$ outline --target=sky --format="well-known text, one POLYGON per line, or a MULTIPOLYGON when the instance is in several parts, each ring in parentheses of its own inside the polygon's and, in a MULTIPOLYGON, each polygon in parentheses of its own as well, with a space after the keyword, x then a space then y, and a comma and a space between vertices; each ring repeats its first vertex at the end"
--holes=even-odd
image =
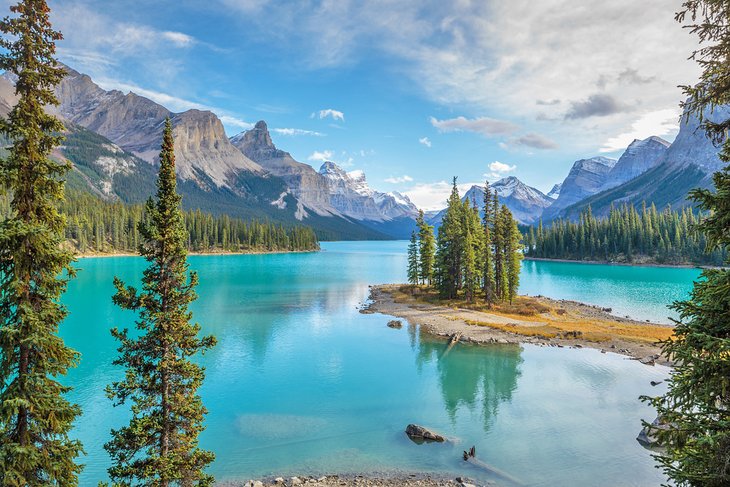
MULTIPOLYGON (((350 170, 364 170, 373 189, 404 192, 423 209, 442 208, 455 175, 462 187, 511 175, 545 192, 564 179, 575 160, 598 155, 618 157, 632 140, 657 135, 671 141, 678 131, 682 85, 695 83, 700 69, 689 59, 697 41, 673 19, 681 0, 510 0, 297 0, 49 0, 53 24, 65 37, 58 45, 58 59, 91 77, 101 86, 144 95, 175 111, 210 109, 221 117, 229 137, 251 127, 258 119, 268 122, 275 145, 318 169, 324 160, 331 160, 350 170)), ((5 13, 12 1, 0 0, 5 13)))

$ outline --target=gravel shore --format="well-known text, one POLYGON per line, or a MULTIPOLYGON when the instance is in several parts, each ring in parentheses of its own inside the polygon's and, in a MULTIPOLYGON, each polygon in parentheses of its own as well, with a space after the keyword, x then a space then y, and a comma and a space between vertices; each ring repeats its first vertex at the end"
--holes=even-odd
MULTIPOLYGON (((493 313, 426 303, 410 299, 403 302, 394 300, 394 295, 401 285, 388 284, 371 286, 370 303, 361 309, 361 313, 379 313, 398 317, 420 327, 427 333, 446 338, 457 336, 461 342, 481 344, 515 344, 528 343, 543 346, 582 348, 592 348, 607 352, 622 354, 650 365, 657 363, 666 365, 670 363, 661 354, 661 347, 656 342, 631 340, 618 335, 612 335, 609 339, 598 342, 576 337, 566 338, 562 337, 546 338, 535 336, 526 336, 487 326, 491 323, 497 326, 516 326, 523 331, 545 325, 545 321, 540 321, 536 318, 505 316, 493 313), (484 323, 486 326, 475 326, 474 322, 484 323)), ((564 315, 552 318, 577 323, 584 321, 598 322, 607 327, 631 326, 649 330, 659 327, 665 329, 669 326, 644 322, 613 316, 606 309, 572 301, 552 299, 540 296, 533 298, 552 308, 559 308, 564 315)))
POLYGON ((317 487, 339 487, 344 486, 363 487, 460 487, 491 486, 495 484, 479 484, 469 479, 458 477, 453 479, 423 474, 403 474, 401 475, 333 475, 318 477, 282 477, 257 480, 250 480, 238 483, 219 483, 219 487, 294 487, 298 486, 317 487))

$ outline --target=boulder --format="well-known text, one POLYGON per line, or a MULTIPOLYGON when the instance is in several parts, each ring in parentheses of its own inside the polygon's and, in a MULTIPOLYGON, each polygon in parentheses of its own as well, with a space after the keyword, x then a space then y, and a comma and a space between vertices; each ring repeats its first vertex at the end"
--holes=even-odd
POLYGON ((399 320, 392 320, 387 323, 387 327, 399 329, 402 328, 402 322, 399 320))
POLYGON ((409 438, 417 442, 420 440, 421 442, 425 441, 442 442, 446 441, 444 437, 422 426, 414 424, 409 424, 405 431, 409 438))
POLYGON ((636 438, 639 443, 644 447, 649 448, 661 446, 660 442, 657 436, 658 432, 669 428, 668 424, 662 421, 660 417, 657 417, 651 424, 644 427, 636 438))

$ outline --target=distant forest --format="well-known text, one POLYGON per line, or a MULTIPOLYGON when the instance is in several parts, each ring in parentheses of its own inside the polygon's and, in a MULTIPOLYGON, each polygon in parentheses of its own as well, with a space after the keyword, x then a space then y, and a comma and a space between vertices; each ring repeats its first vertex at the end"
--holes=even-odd
MULTIPOLYGON (((213 216, 198 210, 184 212, 185 225, 188 231, 188 250, 196 252, 253 252, 310 251, 319 249, 319 241, 311 228, 302 226, 287 227, 269 222, 247 221, 226 216, 213 216)), ((136 252, 140 239, 138 225, 144 216, 144 205, 130 205, 119 202, 109 202, 83 191, 67 190, 66 199, 60 206, 60 210, 66 217, 66 239, 79 254, 126 252, 136 252)), ((10 196, 3 193, 0 197, 0 219, 6 219, 10 211, 10 196)))
POLYGON ((637 210, 634 206, 624 205, 618 208, 612 208, 608 217, 598 218, 592 214, 590 206, 582 212, 577 223, 559 219, 546 228, 541 224, 524 232, 527 257, 589 261, 600 261, 626 263, 651 263, 672 265, 691 264, 717 266, 723 265, 728 257, 725 249, 706 253, 706 239, 703 233, 696 231, 696 226, 701 220, 701 216, 690 208, 675 211, 668 208, 659 212, 654 205, 637 210))

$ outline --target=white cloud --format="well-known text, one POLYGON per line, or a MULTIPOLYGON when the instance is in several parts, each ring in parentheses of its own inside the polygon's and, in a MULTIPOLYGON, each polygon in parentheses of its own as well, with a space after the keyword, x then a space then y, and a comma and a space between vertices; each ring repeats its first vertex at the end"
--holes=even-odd
MULTIPOLYGON (((673 14, 680 1, 644 0, 638 10, 635 0, 585 0, 579 3, 562 0, 475 1, 394 0, 387 3, 388 15, 383 15, 383 2, 322 1, 295 6, 270 2, 255 15, 241 15, 241 20, 258 29, 259 34, 296 54, 304 70, 352 64, 374 56, 393 61, 394 68, 410 79, 414 87, 439 104, 473 107, 473 113, 509 113, 512 120, 531 121, 530 131, 550 126, 554 138, 567 139, 582 147, 598 147, 610 136, 629 131, 637 116, 621 106, 648 113, 676 107, 683 96, 677 85, 694 83, 700 70, 687 56, 697 47, 697 40, 675 22, 673 14), (593 114, 602 115, 598 124, 595 117, 582 118, 593 114)), ((245 11, 264 2, 245 0, 245 11)), ((229 5, 236 0, 221 0, 229 5)))
POLYGON ((281 135, 292 136, 304 135, 309 136, 325 136, 325 134, 320 132, 301 129, 295 128, 274 128, 272 131, 281 135))
POLYGON ((179 32, 169 31, 165 31, 160 34, 162 38, 166 39, 170 41, 178 47, 188 47, 192 45, 196 42, 195 38, 187 34, 179 32))
POLYGON ((468 119, 462 116, 450 119, 439 120, 434 117, 430 117, 430 121, 433 126, 441 132, 459 132, 464 131, 476 133, 486 136, 506 135, 515 132, 519 127, 510 122, 486 117, 481 117, 473 119, 468 119))
POLYGON ((407 182, 412 182, 413 178, 407 175, 402 175, 404 176, 386 178, 384 181, 391 184, 399 184, 407 182))
POLYGON ((675 135, 679 128, 679 119, 681 112, 678 108, 676 109, 669 109, 659 110, 647 113, 641 116, 632 123, 630 131, 609 138, 605 141, 600 149, 601 152, 613 152, 625 150, 634 139, 644 139, 653 135, 660 136, 675 135))
POLYGON ((515 165, 511 166, 507 164, 503 163, 499 161, 495 161, 489 164, 489 169, 494 173, 502 174, 514 171, 518 167, 515 165))
POLYGON ((316 115, 320 119, 324 119, 330 117, 335 121, 339 120, 344 122, 344 113, 340 111, 329 108, 321 110, 317 113, 313 113, 311 117, 313 119, 316 115))
POLYGON ((432 146, 432 143, 430 139, 427 137, 423 137, 418 139, 419 143, 429 148, 433 147, 432 146))
MULTIPOLYGON (((446 205, 446 202, 452 190, 452 183, 444 181, 439 181, 432 183, 419 183, 402 192, 418 207, 426 211, 443 209, 446 205)), ((484 183, 465 183, 456 185, 461 195, 462 195, 474 185, 480 185, 484 183)))
POLYGON ((313 161, 317 161, 321 162, 332 161, 335 155, 334 151, 328 150, 322 151, 314 151, 309 157, 308 155, 308 160, 313 161))

